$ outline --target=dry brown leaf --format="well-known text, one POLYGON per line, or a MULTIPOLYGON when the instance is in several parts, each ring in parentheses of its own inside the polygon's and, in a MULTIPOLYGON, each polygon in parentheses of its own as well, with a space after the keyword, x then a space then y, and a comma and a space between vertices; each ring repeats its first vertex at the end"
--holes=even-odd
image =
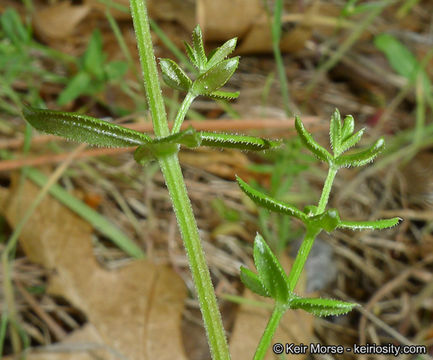
MULTIPOLYGON (((74 214, 54 199, 47 196, 26 225, 20 237, 20 244, 29 258, 34 262, 53 270, 53 275, 49 280, 49 292, 63 297, 86 314, 88 320, 95 328, 104 345, 113 349, 128 359, 172 359, 175 353, 177 359, 186 359, 183 348, 180 328, 181 318, 186 290, 183 281, 170 268, 155 265, 149 260, 134 261, 120 270, 110 271, 103 269, 97 262, 93 254, 91 241, 92 229, 86 222, 74 214)), ((15 184, 8 195, 10 200, 5 209, 5 214, 11 226, 15 226, 40 189, 30 183, 25 183, 18 197, 15 184)))
MULTIPOLYGON (((269 21, 266 14, 262 14, 247 33, 237 51, 239 54, 262 53, 267 53, 272 52, 272 40, 269 21)), ((304 46, 305 42, 311 37, 312 32, 311 28, 300 23, 287 32, 283 32, 280 43, 281 52, 293 52, 301 50, 304 46)))
POLYGON ((35 34, 43 40, 48 43, 55 40, 62 40, 73 34, 74 31, 78 25, 88 14, 90 10, 90 7, 85 5, 78 5, 74 6, 69 2, 62 2, 46 7, 36 12, 33 18, 33 22, 35 34))
POLYGON ((196 8, 197 20, 201 26, 205 35, 206 41, 220 41, 229 39, 235 37, 242 37, 250 28, 264 11, 262 0, 197 0, 196 8))
MULTIPOLYGON (((271 314, 270 310, 263 308, 244 304, 240 306, 230 340, 230 352, 233 359, 240 360, 249 360, 253 358, 256 349, 271 314)), ((304 344, 311 342, 311 336, 313 332, 313 316, 305 311, 299 310, 288 310, 284 315, 273 338, 273 343, 279 343, 283 344, 287 343, 304 344)), ((253 293, 246 288, 243 295, 247 299, 251 299, 257 301, 264 301, 264 298, 253 293)), ((297 287, 297 293, 302 294, 306 277, 302 276, 297 287)), ((289 264, 290 262, 287 257, 282 257, 280 260, 286 272, 290 268, 289 264)), ((275 359, 279 359, 278 355, 273 355, 271 347, 267 353, 265 360, 275 359)), ((302 355, 297 355, 297 359, 301 360, 306 357, 302 355)))
MULTIPOLYGON (((239 37, 240 44, 236 51, 237 54, 265 53, 272 52, 271 26, 272 16, 267 13, 262 0, 224 0, 216 2, 211 0, 197 0, 197 19, 203 29, 206 40, 215 41, 225 41, 233 37, 239 37)), ((332 4, 320 2, 314 2, 300 12, 298 4, 293 4, 286 8, 282 17, 283 31, 280 42, 281 52, 295 52, 304 48, 305 42, 311 38, 313 30, 318 31, 323 35, 334 32, 336 27, 343 27, 352 26, 348 22, 337 19, 340 9, 332 4), (283 30, 286 26, 290 30, 283 30)))
POLYGON ((193 1, 166 0, 162 1, 158 0, 148 0, 147 2, 149 13, 152 19, 157 20, 166 21, 170 22, 175 21, 181 24, 187 30, 191 31, 195 25, 195 5, 193 1))

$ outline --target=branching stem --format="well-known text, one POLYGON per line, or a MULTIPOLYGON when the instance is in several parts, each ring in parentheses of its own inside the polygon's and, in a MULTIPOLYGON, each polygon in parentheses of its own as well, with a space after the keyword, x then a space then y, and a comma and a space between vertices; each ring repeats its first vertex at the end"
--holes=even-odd
POLYGON ((180 108, 177 113, 171 133, 174 134, 180 131, 181 127, 181 126, 190 107, 193 101, 196 97, 196 96, 189 92, 188 92, 183 101, 180 108))
MULTIPOLYGON (((163 156, 158 159, 169 192, 171 197, 179 228, 183 239, 198 297, 213 360, 230 360, 228 347, 217 302, 199 235, 197 226, 182 174, 177 153, 163 156)), ((146 91, 153 122, 155 135, 160 138, 169 135, 169 130, 159 82, 157 70, 150 33, 145 0, 130 0, 131 8, 146 91)), ((182 105, 175 122, 175 129, 179 129, 192 100, 188 95, 182 105)))
POLYGON ((330 167, 328 171, 327 177, 324 184, 320 200, 317 208, 316 215, 320 214, 324 212, 329 199, 329 197, 331 190, 338 168, 332 165, 330 165, 330 167))
POLYGON ((272 338, 285 311, 285 309, 277 305, 276 305, 269 320, 265 330, 263 334, 254 356, 254 360, 263 360, 268 350, 272 340, 272 338))

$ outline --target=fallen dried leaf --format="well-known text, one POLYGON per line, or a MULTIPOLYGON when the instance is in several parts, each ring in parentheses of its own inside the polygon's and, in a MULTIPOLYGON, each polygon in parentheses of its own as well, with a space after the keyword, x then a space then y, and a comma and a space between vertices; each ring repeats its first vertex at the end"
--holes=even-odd
POLYGON ((35 34, 43 40, 48 43, 55 40, 62 40, 73 34, 73 33, 77 26, 88 14, 90 10, 90 7, 85 5, 80 5, 74 6, 68 2, 59 2, 59 3, 46 7, 36 12, 33 19, 35 34))
MULTIPOLYGON (((182 281, 170 268, 155 265, 149 260, 133 261, 123 268, 115 271, 107 271, 98 264, 93 254, 91 239, 92 229, 88 224, 48 195, 25 226, 20 239, 20 243, 27 256, 34 262, 53 270, 53 275, 49 280, 49 293, 62 296, 87 315, 88 320, 94 327, 104 346, 112 349, 128 359, 172 359, 174 353, 178 359, 186 359, 183 348, 180 327, 185 291, 185 287, 182 281)), ((8 204, 4 208, 5 215, 11 226, 15 226, 38 192, 38 188, 27 181, 22 187, 18 197, 16 184, 11 187, 8 204)))

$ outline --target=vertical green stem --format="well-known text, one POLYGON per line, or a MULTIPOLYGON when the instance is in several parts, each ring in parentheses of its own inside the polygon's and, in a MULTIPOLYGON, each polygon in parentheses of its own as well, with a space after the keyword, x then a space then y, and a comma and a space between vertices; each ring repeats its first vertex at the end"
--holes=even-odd
POLYGON ((293 292, 295 288, 304 267, 306 261, 313 245, 316 237, 320 231, 320 229, 312 228, 307 227, 307 231, 304 239, 298 252, 288 277, 289 291, 293 292))
POLYGON ((280 307, 276 305, 266 327, 256 351, 254 356, 254 360, 261 360, 265 357, 267 350, 268 350, 272 340, 272 338, 285 311, 285 309, 280 307))
POLYGON ((131 0, 130 3, 139 54, 148 101, 153 123, 154 132, 157 137, 169 136, 169 131, 165 109, 159 81, 157 68, 151 38, 145 0, 131 0))
POLYGON ((336 174, 338 170, 335 166, 331 165, 328 171, 327 177, 325 181, 320 200, 317 208, 316 215, 323 213, 325 209, 328 202, 329 197, 334 179, 336 174))
POLYGON ((174 209, 189 261, 191 271, 196 288, 202 314, 207 334, 213 360, 229 360, 230 356, 221 318, 210 275, 206 262, 193 212, 184 182, 179 180, 182 176, 180 165, 178 159, 177 154, 158 159, 173 203, 174 209))
POLYGON ((196 96, 189 92, 188 92, 183 101, 180 108, 177 113, 171 133, 173 134, 179 132, 179 131, 184 120, 188 110, 196 96))
MULTIPOLYGON (((217 302, 195 220, 178 159, 177 153, 162 157, 158 160, 166 182, 167 187, 171 197, 178 224, 185 246, 203 317, 213 360, 230 360, 228 347, 217 302)), ((169 135, 167 119, 162 97, 150 33, 148 17, 144 0, 130 0, 134 26, 138 44, 138 48, 141 62, 146 90, 156 136, 160 137, 169 135)))

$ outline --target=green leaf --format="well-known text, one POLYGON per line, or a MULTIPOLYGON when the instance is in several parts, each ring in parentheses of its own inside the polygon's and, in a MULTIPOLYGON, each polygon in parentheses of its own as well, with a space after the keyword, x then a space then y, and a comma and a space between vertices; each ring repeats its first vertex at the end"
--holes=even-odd
POLYGON ((178 152, 180 144, 193 148, 198 147, 201 143, 201 136, 199 132, 197 132, 191 127, 186 130, 164 137, 152 140, 151 142, 139 146, 134 153, 134 158, 139 164, 143 165, 153 160, 157 160, 159 157, 178 152))
POLYGON ((165 83, 169 86, 175 89, 187 92, 191 88, 192 82, 181 68, 173 61, 169 59, 160 59, 160 65, 162 73, 162 77, 165 83))
POLYGON ((148 162, 159 159, 161 157, 175 153, 178 151, 179 147, 176 143, 150 143, 149 144, 145 144, 138 146, 134 153, 134 160, 141 165, 145 166, 148 162))
POLYGON ((25 106, 23 109, 24 118, 35 128, 43 132, 60 136, 70 140, 93 145, 111 147, 124 147, 135 146, 150 142, 151 138, 147 135, 121 126, 104 121, 88 116, 75 113, 67 113, 59 111, 40 109, 25 106))
POLYGON ((413 77, 418 64, 417 60, 411 51, 405 46, 401 42, 391 35, 387 34, 381 34, 375 37, 374 42, 375 46, 380 50, 384 52, 393 69, 399 74, 409 79, 413 77))
POLYGON ((330 127, 330 140, 331 146, 334 151, 334 153, 338 155, 340 152, 340 148, 342 137, 342 132, 341 117, 339 112, 336 108, 331 118, 330 127))
POLYGON ((198 68, 198 62, 197 57, 194 50, 193 49, 187 42, 184 42, 185 47, 186 49, 186 53, 188 57, 192 64, 198 68))
POLYGON ((280 264, 275 256, 260 234, 257 233, 254 243, 254 260, 258 273, 258 277, 270 296, 278 302, 283 304, 287 302, 290 297, 290 293, 288 287, 288 278, 280 264))
POLYGON ((309 223, 317 228, 319 228, 323 229, 327 232, 329 233, 335 230, 339 225, 341 221, 340 220, 339 214, 337 210, 335 209, 330 209, 325 212, 321 214, 311 217, 308 220, 309 223))
POLYGON ((105 65, 104 69, 106 74, 107 79, 110 81, 114 81, 119 79, 123 77, 127 71, 128 65, 126 62, 122 61, 114 61, 105 65))
POLYGON ((96 77, 97 79, 102 80, 104 77, 103 67, 104 63, 104 56, 102 48, 102 38, 101 34, 99 30, 95 30, 92 35, 85 53, 83 56, 83 66, 85 70, 96 77))
POLYGON ((161 143, 181 144, 191 148, 199 147, 202 141, 201 133, 195 131, 191 126, 187 129, 179 132, 162 138, 156 139, 152 142, 154 144, 161 143))
POLYGON ((304 145, 319 159, 325 162, 329 163, 332 159, 332 157, 327 150, 318 144, 313 138, 310 133, 307 132, 303 124, 297 115, 295 118, 295 127, 300 138, 304 145))
POLYGON ((291 205, 281 202, 270 197, 263 193, 256 190, 249 185, 237 176, 236 175, 236 179, 242 191, 249 197, 257 204, 269 210, 292 216, 297 218, 303 221, 304 223, 308 221, 307 215, 302 212, 295 207, 291 205))
POLYGON ((256 274, 250 270, 242 266, 241 265, 240 272, 240 278, 244 285, 253 292, 257 294, 265 297, 269 297, 270 295, 259 278, 257 274, 256 274))
POLYGON ((356 133, 350 136, 344 140, 342 144, 340 149, 340 153, 342 153, 349 149, 358 143, 362 137, 364 133, 365 129, 363 128, 356 133))
POLYGON ((383 138, 380 138, 371 146, 365 149, 352 154, 339 156, 335 161, 335 164, 340 167, 362 166, 374 160, 375 157, 383 150, 385 146, 385 142, 383 138))
POLYGON ((374 42, 378 49, 384 52, 392 68, 399 74, 410 80, 414 80, 421 71, 422 81, 424 92, 427 96, 431 96, 431 83, 427 74, 421 67, 421 66, 411 51, 403 44, 399 40, 388 34, 382 34, 375 37, 374 42))
POLYGON ((353 221, 341 221, 337 228, 356 230, 366 230, 383 229, 390 228, 399 224, 402 219, 397 217, 389 219, 384 219, 372 221, 359 221, 361 222, 353 221))
POLYGON ((233 38, 224 43, 224 44, 215 50, 209 58, 206 68, 208 70, 224 59, 230 54, 234 51, 237 42, 237 38, 233 38))
POLYGON ((200 71, 201 72, 206 69, 207 59, 204 49, 201 29, 199 25, 197 25, 193 31, 192 36, 194 53, 195 53, 196 64, 200 71))
POLYGON ((91 83, 91 79, 88 73, 81 71, 74 76, 69 82, 59 95, 57 101, 58 105, 62 106, 74 100, 80 96, 89 92, 89 86, 91 83))
POLYGON ((222 91, 218 90, 211 93, 208 96, 215 99, 232 100, 238 98, 239 94, 239 92, 232 92, 222 91))
POLYGON ((201 145, 204 146, 218 147, 229 148, 235 148, 241 150, 259 151, 271 149, 281 145, 281 142, 277 141, 267 140, 267 139, 250 136, 238 135, 234 134, 218 133, 201 131, 203 132, 200 132, 202 140, 201 145))
POLYGON ((194 81, 191 89, 194 94, 199 95, 208 95, 212 93, 222 87, 230 78, 233 74, 237 67, 239 62, 239 57, 236 57, 224 60, 223 60, 206 72, 202 74, 194 81))
POLYGON ((348 137, 352 135, 355 127, 353 115, 347 115, 344 120, 341 132, 341 136, 342 140, 343 141, 347 140, 348 137))
POLYGON ((345 302, 333 299, 313 298, 303 298, 299 297, 294 299, 290 301, 290 309, 302 309, 316 316, 323 316, 338 315, 345 314, 351 311, 355 306, 359 306, 358 304, 345 302))

